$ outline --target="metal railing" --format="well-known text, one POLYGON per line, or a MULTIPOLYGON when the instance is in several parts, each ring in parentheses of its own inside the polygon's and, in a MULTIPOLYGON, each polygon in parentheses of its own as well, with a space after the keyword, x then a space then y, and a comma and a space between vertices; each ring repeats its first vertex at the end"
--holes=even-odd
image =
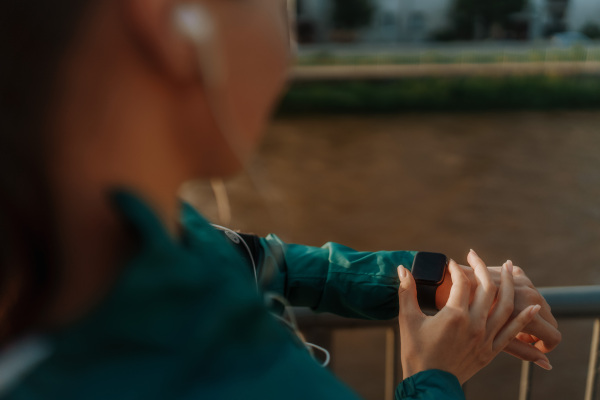
MULTIPOLYGON (((592 337, 584 400, 598 399, 598 380, 600 365, 600 286, 576 286, 574 287, 555 287, 538 289, 550 305, 554 316, 558 319, 595 319, 592 337)), ((317 338, 320 343, 331 348, 332 332, 338 329, 347 329, 373 327, 379 327, 386 328, 385 377, 385 399, 390 400, 394 399, 394 391, 397 383, 396 379, 400 365, 399 331, 396 320, 384 321, 372 321, 348 319, 329 314, 316 314, 307 309, 297 308, 294 311, 302 331, 312 338, 317 338)), ((519 396, 519 400, 527 400, 531 399, 532 367, 530 362, 522 362, 519 396)))

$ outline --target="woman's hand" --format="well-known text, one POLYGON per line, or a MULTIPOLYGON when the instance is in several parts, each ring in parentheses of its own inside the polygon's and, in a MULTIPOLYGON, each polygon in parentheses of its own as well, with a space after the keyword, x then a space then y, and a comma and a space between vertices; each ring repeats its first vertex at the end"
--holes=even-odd
MULTIPOLYGON (((515 306, 514 317, 517 311, 523 309, 529 305, 534 304, 540 304, 542 308, 539 313, 511 342, 504 351, 518 358, 536 363, 541 367, 548 370, 552 368, 544 353, 550 352, 561 342, 562 338, 560 331, 558 329, 558 324, 552 313, 549 305, 532 283, 521 268, 515 266, 513 274, 515 286, 515 295, 514 300, 515 306)), ((500 267, 492 267, 488 269, 495 283, 498 284, 500 267)))
POLYGON ((438 369, 454 374, 462 384, 493 360, 537 314, 541 307, 537 305, 529 306, 510 321, 514 306, 514 289, 512 263, 507 263, 502 267, 500 288, 496 287, 485 264, 475 253, 471 252, 468 257, 469 264, 473 267, 476 280, 473 300, 470 304, 471 283, 459 265, 453 261, 450 262, 450 271, 453 283, 448 300, 445 306, 436 316, 428 317, 421 312, 417 300, 415 282, 410 272, 402 266, 398 270, 401 282, 399 290, 399 318, 401 341, 401 355, 404 378, 429 369, 438 369))
MULTIPOLYGON (((514 287, 514 308, 512 317, 516 317, 520 312, 532 305, 539 304, 541 308, 538 315, 511 341, 504 351, 520 359, 533 362, 543 368, 548 370, 552 368, 545 353, 552 351, 561 341, 562 337, 556 320, 553 316, 549 305, 521 268, 515 266, 513 271, 514 287)), ((447 303, 452 284, 452 278, 448 272, 436 295, 436 303, 439 310, 447 303)), ((465 266, 460 266, 471 283, 471 301, 474 294, 476 280, 473 268, 465 266)), ((502 267, 488 267, 488 271, 497 288, 500 284, 502 267)))

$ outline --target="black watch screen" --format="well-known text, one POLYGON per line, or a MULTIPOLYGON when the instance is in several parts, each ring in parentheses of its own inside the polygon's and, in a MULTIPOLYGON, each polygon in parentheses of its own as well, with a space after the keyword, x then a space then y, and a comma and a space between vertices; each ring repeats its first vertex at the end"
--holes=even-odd
POLYGON ((442 283, 448 263, 448 259, 444 254, 427 252, 418 252, 414 259, 412 270, 412 274, 418 284, 439 285, 442 283))

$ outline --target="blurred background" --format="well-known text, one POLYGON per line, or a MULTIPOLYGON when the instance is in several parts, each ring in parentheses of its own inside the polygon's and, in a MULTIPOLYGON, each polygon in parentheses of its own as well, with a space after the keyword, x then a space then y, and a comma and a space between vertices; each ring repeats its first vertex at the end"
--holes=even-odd
MULTIPOLYGON (((226 183, 231 202, 232 217, 224 222, 219 218, 213 193, 206 183, 190 183, 181 194, 213 220, 234 228, 263 235, 274 232, 287 241, 319 246, 330 240, 362 250, 425 250, 443 252, 464 264, 468 249, 473 248, 491 265, 500 265, 508 258, 523 268, 537 286, 600 285, 600 1, 587 0, 296 0, 292 4, 299 49, 289 88, 266 135, 262 149, 245 174, 226 183)), ((385 330, 370 327, 334 332, 332 370, 366 399, 383 399, 385 330)), ((533 399, 582 398, 589 355, 592 321, 560 321, 564 342, 551 356, 554 371, 534 370, 533 399)), ((468 384, 468 399, 517 399, 520 361, 503 355, 468 384)))

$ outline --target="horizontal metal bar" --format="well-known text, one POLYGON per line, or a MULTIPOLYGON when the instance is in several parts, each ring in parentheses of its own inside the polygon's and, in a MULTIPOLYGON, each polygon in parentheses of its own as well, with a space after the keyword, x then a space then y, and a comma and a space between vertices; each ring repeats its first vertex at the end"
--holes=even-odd
POLYGON ((569 287, 556 287, 540 288, 539 290, 551 307, 553 315, 557 318, 595 318, 600 317, 600 286, 573 286, 569 287))
MULTIPOLYGON (((551 307, 553 315, 557 318, 600 318, 600 285, 598 286, 584 286, 554 287, 540 288, 539 290, 551 307)), ((354 319, 345 318, 331 314, 325 313, 315 313, 311 310, 307 308, 294 308, 294 312, 300 323, 300 328, 323 327, 327 327, 339 329, 346 329, 366 327, 393 327, 398 323, 395 319, 381 321, 354 319)))

